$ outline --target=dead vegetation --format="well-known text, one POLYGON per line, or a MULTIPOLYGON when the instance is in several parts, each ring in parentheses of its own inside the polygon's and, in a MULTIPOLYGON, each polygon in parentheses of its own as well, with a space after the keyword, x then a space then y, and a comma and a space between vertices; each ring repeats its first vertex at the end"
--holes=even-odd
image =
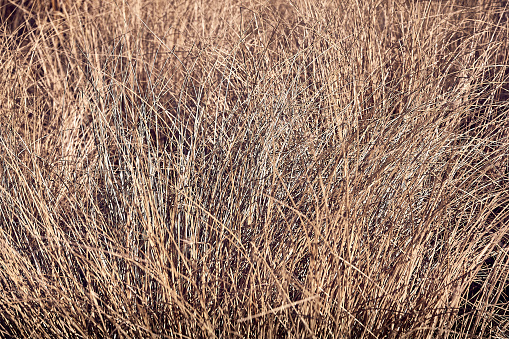
POLYGON ((210 337, 431 338, 503 338, 508 334, 509 122, 508 111, 508 5, 502 1, 337 1, 327 4, 316 1, 169 1, 149 0, 115 1, 85 0, 77 2, 54 2, 44 7, 31 2, 1 1, 0 102, 0 336, 54 338, 210 337))

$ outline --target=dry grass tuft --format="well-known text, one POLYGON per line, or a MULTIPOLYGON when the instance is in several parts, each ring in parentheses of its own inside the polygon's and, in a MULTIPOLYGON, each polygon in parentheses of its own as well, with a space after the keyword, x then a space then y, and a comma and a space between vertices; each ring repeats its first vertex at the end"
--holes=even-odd
POLYGON ((338 1, 328 4, 310 1, 164 1, 156 0, 53 2, 49 7, 3 0, 0 9, 0 336, 51 338, 213 337, 428 338, 501 338, 509 334, 509 235, 508 7, 502 1, 338 1))

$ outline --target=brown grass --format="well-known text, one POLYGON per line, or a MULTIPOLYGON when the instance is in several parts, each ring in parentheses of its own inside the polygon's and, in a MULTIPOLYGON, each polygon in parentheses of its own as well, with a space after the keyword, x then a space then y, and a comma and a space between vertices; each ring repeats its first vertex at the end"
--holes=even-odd
POLYGON ((328 5, 307 0, 283 1, 238 1, 86 0, 47 6, 1 0, 0 32, 0 336, 50 338, 214 337, 287 338, 501 338, 508 335, 509 214, 508 13, 507 3, 490 1, 369 1, 339 0, 328 5))

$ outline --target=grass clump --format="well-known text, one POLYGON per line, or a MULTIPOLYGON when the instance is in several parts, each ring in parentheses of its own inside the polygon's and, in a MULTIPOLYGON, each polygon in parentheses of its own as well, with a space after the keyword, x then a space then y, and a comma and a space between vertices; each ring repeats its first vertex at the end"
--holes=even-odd
POLYGON ((0 123, 0 337, 176 337, 471 338, 503 337, 508 331, 508 257, 509 155, 507 6, 493 1, 339 1, 326 5, 314 1, 168 2, 153 0, 111 1, 84 0, 77 3, 41 4, 1 2, 0 123))

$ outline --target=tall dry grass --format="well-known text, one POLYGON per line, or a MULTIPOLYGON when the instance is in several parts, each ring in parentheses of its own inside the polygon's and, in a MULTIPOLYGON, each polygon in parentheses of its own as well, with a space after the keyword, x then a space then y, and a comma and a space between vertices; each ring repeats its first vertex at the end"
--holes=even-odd
POLYGON ((508 15, 507 3, 490 1, 338 1, 327 4, 309 1, 225 1, 91 0, 47 6, 1 1, 0 120, 0 336, 54 338, 185 337, 456 338, 500 338, 508 335, 509 214, 508 15))

